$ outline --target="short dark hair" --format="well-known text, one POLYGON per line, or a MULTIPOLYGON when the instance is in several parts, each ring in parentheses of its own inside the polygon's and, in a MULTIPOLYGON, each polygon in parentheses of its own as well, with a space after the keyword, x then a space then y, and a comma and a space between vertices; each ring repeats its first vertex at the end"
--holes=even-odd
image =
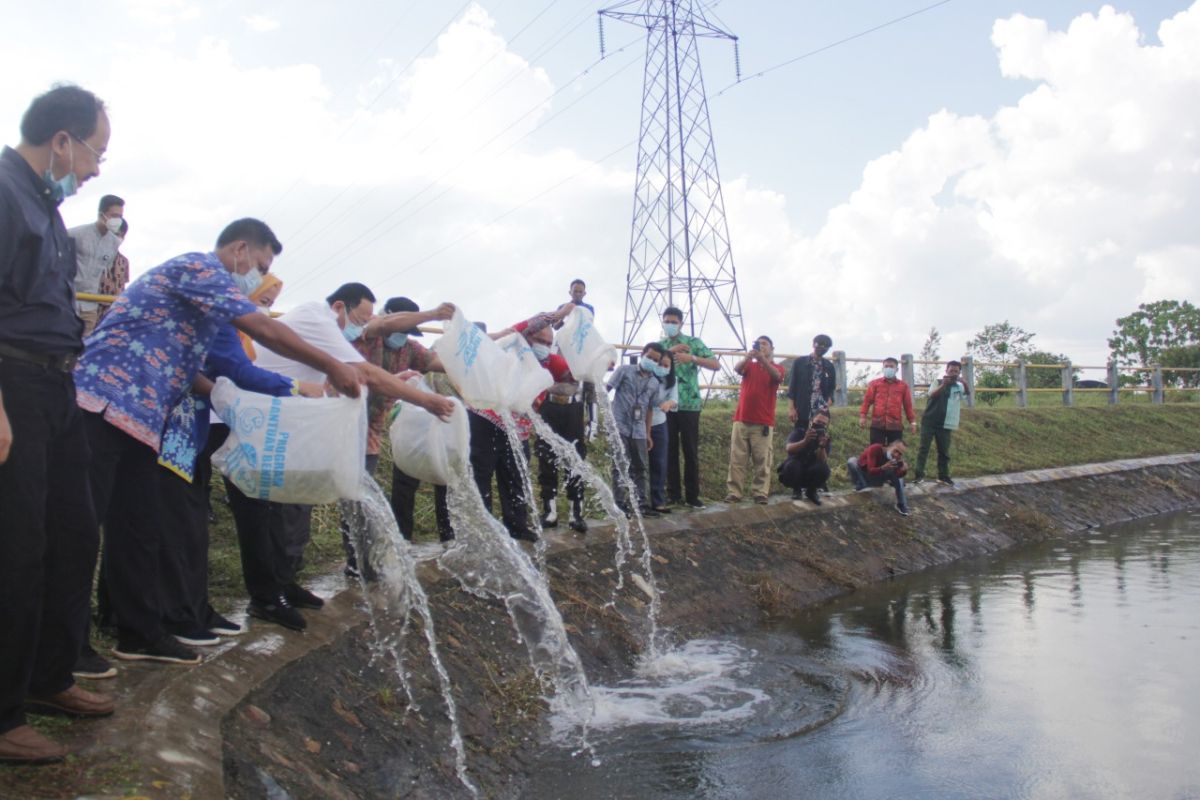
POLYGON ((961 370, 962 365, 959 361, 955 360, 951 360, 947 362, 947 367, 952 366, 958 366, 961 370))
POLYGON ((891 357, 884 358, 882 363, 886 364, 886 363, 890 362, 897 365, 900 363, 895 357, 891 357))
POLYGON ((682 310, 673 306, 668 306, 662 313, 662 317, 671 316, 675 316, 679 318, 681 322, 685 318, 682 310))
POLYGON ((98 210, 99 213, 103 213, 108 209, 114 206, 125 206, 125 201, 121 197, 114 195, 104 195, 100 200, 98 210))
POLYGON ((653 351, 661 357, 666 352, 666 348, 657 342, 649 342, 643 347, 642 354, 644 354, 648 351, 653 351))
POLYGON ((820 334, 814 337, 813 342, 814 345, 822 345, 828 348, 832 346, 832 340, 827 334, 820 334))
POLYGON ((376 302, 376 297, 366 285, 356 282, 350 282, 342 285, 330 295, 326 299, 327 304, 331 306, 336 302, 341 302, 349 309, 358 307, 364 299, 372 303, 376 302))
POLYGON ((773 340, 767 335, 761 335, 756 337, 755 341, 762 340, 766 340, 773 349, 774 345, 773 340))
POLYGON ((577 278, 572 280, 568 288, 573 288, 574 286, 579 285, 586 287, 586 283, 581 279, 577 278))
POLYGON ((20 129, 22 138, 27 143, 37 146, 44 145, 59 131, 65 131, 78 140, 84 140, 95 134, 100 114, 105 111, 105 104, 94 94, 78 86, 70 84, 59 84, 34 99, 22 118, 20 129))
POLYGON ((256 247, 270 246, 275 255, 279 255, 284 248, 271 229, 262 221, 252 218, 242 218, 231 223, 222 231, 217 240, 217 248, 222 247, 237 241, 244 241, 256 247))

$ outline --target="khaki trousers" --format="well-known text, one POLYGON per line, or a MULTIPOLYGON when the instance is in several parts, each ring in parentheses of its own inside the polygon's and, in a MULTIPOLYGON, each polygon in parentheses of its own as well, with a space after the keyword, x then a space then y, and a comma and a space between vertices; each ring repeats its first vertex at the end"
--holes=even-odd
POLYGON ((773 427, 748 424, 736 420, 733 424, 730 451, 730 461, 727 482, 727 493, 740 499, 749 468, 751 481, 753 497, 767 497, 770 490, 770 475, 773 459, 773 427))

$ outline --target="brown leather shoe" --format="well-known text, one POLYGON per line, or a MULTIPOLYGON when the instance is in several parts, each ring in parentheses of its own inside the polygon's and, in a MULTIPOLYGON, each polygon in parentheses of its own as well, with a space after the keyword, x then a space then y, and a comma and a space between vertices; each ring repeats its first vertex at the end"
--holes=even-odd
POLYGON ((67 748, 52 741, 43 736, 28 725, 21 725, 0 735, 0 762, 7 763, 43 764, 62 761, 68 753, 67 748))
POLYGON ((111 697, 84 690, 76 684, 62 692, 49 696, 29 698, 26 704, 33 713, 59 713, 79 717, 99 717, 111 715, 114 711, 114 703, 111 697))

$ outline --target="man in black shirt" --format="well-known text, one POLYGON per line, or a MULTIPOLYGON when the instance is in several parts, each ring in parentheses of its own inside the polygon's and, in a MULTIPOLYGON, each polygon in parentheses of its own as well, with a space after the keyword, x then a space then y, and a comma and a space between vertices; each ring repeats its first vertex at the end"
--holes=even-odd
POLYGON ((75 251, 57 207, 84 182, 98 174, 111 131, 103 102, 76 86, 59 86, 35 99, 21 121, 21 143, 0 153, 0 520, 4 520, 0 544, 0 761, 44 763, 63 759, 67 750, 26 725, 24 706, 80 716, 102 716, 113 713, 112 699, 76 687, 72 674, 85 631, 98 538, 87 473, 89 451, 71 372, 82 349, 83 323, 77 315, 73 285, 76 271, 75 251))
POLYGON ((793 361, 788 385, 789 417, 796 429, 803 431, 808 428, 810 420, 823 408, 827 409, 831 405, 836 377, 834 366, 825 356, 832 344, 831 338, 823 333, 813 339, 813 353, 807 357, 798 357, 793 361))

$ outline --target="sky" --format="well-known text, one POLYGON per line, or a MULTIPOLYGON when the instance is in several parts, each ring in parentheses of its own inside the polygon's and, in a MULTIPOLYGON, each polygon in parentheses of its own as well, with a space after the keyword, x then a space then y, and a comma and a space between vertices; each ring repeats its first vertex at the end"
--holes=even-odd
MULTIPOLYGON (((959 356, 971 335, 1002 319, 1037 334, 1033 345, 1086 364, 1103 364, 1115 320, 1147 301, 1200 297, 1200 2, 1131 0, 1110 5, 1069 0, 954 0, 777 69, 769 69, 934 3, 863 0, 832 2, 707 2, 711 19, 739 37, 740 84, 730 42, 705 41, 700 51, 747 334, 770 334, 780 352, 807 352, 813 335, 825 332, 852 358, 918 353, 931 326, 943 333, 942 358, 959 356)), ((495 329, 564 301, 571 278, 586 279, 600 330, 615 342, 621 335, 642 85, 643 31, 617 22, 605 23, 606 58, 600 58, 595 4, 570 0, 479 0, 463 3, 246 0, 119 0, 103 6, 69 1, 9 9, 0 37, 7 79, 0 86, 0 142, 17 144, 20 118, 31 98, 58 81, 78 82, 107 101, 113 131, 104 171, 61 207, 68 226, 92 221, 102 193, 122 195, 131 229, 124 249, 136 274, 184 251, 209 250, 225 223, 246 215, 266 220, 285 244, 272 270, 285 282, 280 308, 323 297, 345 281, 362 280, 381 298, 406 294, 426 308, 446 299, 495 329)), ((711 317, 703 336, 712 347, 732 345, 733 337, 711 317)))

